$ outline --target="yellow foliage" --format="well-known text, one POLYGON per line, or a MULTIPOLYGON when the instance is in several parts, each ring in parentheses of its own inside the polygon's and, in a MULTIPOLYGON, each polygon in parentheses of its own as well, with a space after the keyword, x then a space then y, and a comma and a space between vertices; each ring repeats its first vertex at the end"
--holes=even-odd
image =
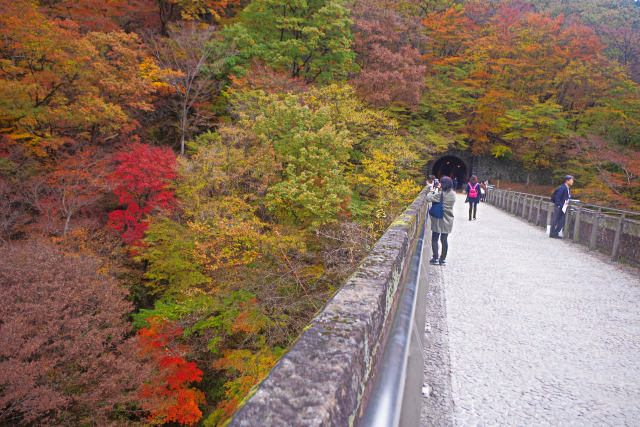
POLYGON ((206 206, 207 217, 188 222, 189 228, 195 232, 196 238, 194 255, 199 264, 203 266, 207 271, 212 272, 218 269, 248 264, 255 260, 260 254, 259 249, 263 240, 261 229, 264 225, 254 215, 251 207, 242 200, 233 196, 229 196, 201 205, 206 206))

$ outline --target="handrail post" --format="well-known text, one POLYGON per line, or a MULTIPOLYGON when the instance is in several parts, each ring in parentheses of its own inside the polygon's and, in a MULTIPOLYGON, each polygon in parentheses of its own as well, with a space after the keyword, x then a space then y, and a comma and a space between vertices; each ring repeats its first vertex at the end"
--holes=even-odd
POLYGON ((553 203, 548 203, 547 206, 547 216, 545 229, 548 229, 552 224, 551 225, 552 215, 552 211, 553 203))
POLYGON ((598 207, 598 210, 594 217, 592 227, 589 245, 589 250, 593 250, 596 248, 597 242, 597 236, 599 224, 602 213, 602 209, 598 207))
POLYGON ((535 200, 535 196, 532 196, 530 200, 529 212, 527 220, 529 221, 527 222, 532 222, 533 218, 534 204, 535 200))
POLYGON ((521 203, 524 204, 523 201, 523 197, 522 195, 518 195, 518 203, 517 203, 515 212, 514 212, 516 216, 519 216, 519 211, 521 206, 520 205, 521 203))
POLYGON ((616 261, 617 257, 620 244, 621 236, 622 231, 625 218, 625 214, 623 213, 620 217, 620 218, 617 225, 613 246, 612 253, 612 260, 616 261))
POLYGON ((518 216, 522 216, 522 214, 524 207, 526 199, 523 195, 519 195, 519 203, 516 209, 516 215, 518 216))
POLYGON ((570 221, 569 220, 571 212, 571 207, 570 203, 568 207, 567 205, 567 211, 564 217, 564 225, 562 229, 563 237, 563 239, 568 239, 569 237, 568 226, 570 221))
POLYGON ((542 197, 541 196, 538 206, 536 218, 535 225, 538 226, 540 222, 540 215, 543 202, 544 198, 542 197))
POLYGON ((577 243, 579 242, 580 238, 580 228, 581 212, 581 208, 582 208, 581 204, 578 204, 576 213, 574 226, 573 233, 573 241, 577 243))
POLYGON ((522 198, 522 215, 521 215, 524 220, 525 217, 526 209, 528 197, 527 199, 526 195, 523 195, 522 198))

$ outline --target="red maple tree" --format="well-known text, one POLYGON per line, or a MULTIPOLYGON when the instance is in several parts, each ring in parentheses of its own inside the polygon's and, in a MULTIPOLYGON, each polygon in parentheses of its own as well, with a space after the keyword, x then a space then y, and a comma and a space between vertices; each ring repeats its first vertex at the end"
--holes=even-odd
POLYGON ((175 194, 171 187, 171 181, 178 177, 175 171, 176 165, 176 155, 168 148, 155 147, 144 144, 137 144, 129 151, 122 151, 116 154, 114 158, 118 164, 108 179, 115 187, 113 191, 125 208, 116 210, 110 213, 109 218, 110 225, 121 234, 126 244, 136 244, 144 235, 147 225, 144 221, 148 214, 157 209, 172 209, 175 204, 175 194))
POLYGON ((189 425, 195 424, 203 416, 199 406, 205 403, 205 398, 203 392, 187 385, 192 382, 200 382, 204 372, 197 368, 195 362, 187 362, 184 358, 186 351, 184 347, 176 344, 176 339, 182 335, 182 329, 174 323, 166 321, 160 318, 148 318, 149 326, 138 331, 139 342, 142 348, 142 354, 152 359, 155 365, 155 374, 150 382, 142 386, 139 392, 144 409, 150 413, 148 420, 154 423, 177 422, 189 425))

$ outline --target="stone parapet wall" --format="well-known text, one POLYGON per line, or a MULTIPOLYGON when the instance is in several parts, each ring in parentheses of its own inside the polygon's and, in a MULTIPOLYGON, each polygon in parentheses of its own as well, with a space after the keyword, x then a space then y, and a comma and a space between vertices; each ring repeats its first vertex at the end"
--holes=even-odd
POLYGON ((350 426, 357 420, 371 390, 371 379, 378 369, 379 349, 383 348, 397 304, 402 280, 407 272, 407 265, 425 216, 427 205, 425 188, 400 217, 396 219, 357 269, 292 347, 278 362, 267 377, 231 419, 230 426, 350 426))

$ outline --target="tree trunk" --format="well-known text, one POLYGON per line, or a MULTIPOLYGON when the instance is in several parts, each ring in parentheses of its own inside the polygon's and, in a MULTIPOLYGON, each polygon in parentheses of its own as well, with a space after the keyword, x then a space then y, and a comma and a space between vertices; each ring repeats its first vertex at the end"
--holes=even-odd
POLYGON ((65 236, 67 235, 70 221, 72 215, 70 214, 66 216, 65 226, 63 232, 63 236, 65 236))
POLYGON ((185 102, 183 103, 183 107, 181 125, 181 156, 184 156, 185 148, 185 136, 187 124, 187 110, 188 112, 187 103, 187 95, 185 95, 185 102))

